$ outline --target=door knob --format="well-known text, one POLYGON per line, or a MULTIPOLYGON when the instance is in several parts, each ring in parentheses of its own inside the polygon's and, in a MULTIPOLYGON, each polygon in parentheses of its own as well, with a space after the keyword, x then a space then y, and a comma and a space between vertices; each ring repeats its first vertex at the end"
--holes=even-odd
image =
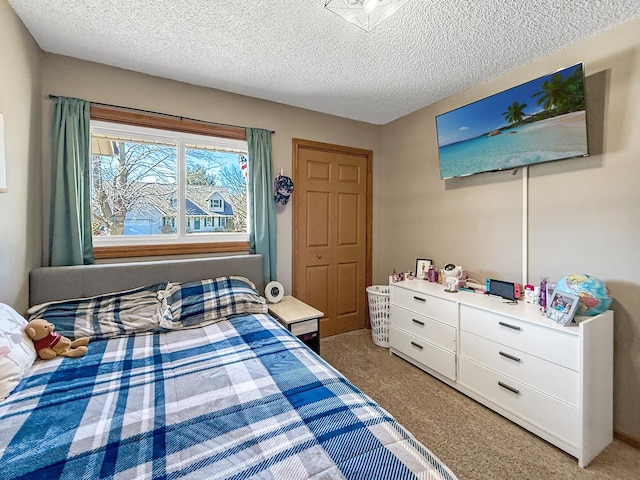
POLYGON ((317 254, 317 258, 320 259, 323 257, 319 254, 317 254))

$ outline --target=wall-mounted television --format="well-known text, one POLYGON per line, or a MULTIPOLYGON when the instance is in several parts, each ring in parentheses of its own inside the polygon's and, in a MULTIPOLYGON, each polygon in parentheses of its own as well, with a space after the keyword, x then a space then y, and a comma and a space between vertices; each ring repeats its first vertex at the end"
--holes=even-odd
POLYGON ((506 170, 539 163, 584 156, 588 155, 586 112, 583 65, 580 63, 535 79, 443 114, 436 117, 440 173, 442 179, 464 176, 490 171, 506 170))

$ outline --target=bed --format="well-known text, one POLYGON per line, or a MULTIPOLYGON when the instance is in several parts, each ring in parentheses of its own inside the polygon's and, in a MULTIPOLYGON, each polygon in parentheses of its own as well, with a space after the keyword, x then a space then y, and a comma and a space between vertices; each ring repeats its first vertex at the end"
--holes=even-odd
POLYGON ((247 256, 35 269, 30 275, 30 314, 53 322, 59 332, 70 337, 85 335, 91 337, 86 357, 36 360, 0 405, 0 479, 106 478, 129 479, 163 478, 228 479, 456 479, 454 474, 385 411, 267 314, 265 300, 256 293, 263 291, 261 256, 247 256))

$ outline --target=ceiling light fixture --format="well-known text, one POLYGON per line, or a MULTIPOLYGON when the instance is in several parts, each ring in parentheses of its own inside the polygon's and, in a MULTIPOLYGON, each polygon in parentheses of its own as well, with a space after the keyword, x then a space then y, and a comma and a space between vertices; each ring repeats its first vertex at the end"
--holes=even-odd
POLYGON ((378 4, 378 0, 363 0, 362 2, 362 6, 365 11, 369 14, 371 14, 376 8, 378 4))
POLYGON ((325 8, 335 13, 366 31, 370 31, 394 13, 409 0, 325 0, 325 8))

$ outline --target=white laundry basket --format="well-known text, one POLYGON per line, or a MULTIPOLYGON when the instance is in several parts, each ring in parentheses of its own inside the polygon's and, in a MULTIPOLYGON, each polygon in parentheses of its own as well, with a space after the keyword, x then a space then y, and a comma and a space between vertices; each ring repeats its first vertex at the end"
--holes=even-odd
POLYGON ((377 345, 383 347, 388 347, 389 333, 389 287, 385 285, 374 285, 366 288, 368 296, 369 307, 372 335, 373 342, 377 345))

